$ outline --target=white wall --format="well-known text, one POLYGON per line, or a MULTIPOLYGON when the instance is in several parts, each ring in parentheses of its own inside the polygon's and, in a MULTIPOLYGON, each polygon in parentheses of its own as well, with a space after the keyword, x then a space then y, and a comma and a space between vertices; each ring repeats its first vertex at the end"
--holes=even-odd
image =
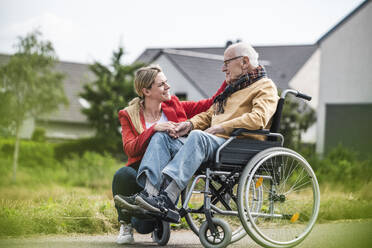
POLYGON ((317 114, 317 152, 322 153, 324 148, 326 104, 349 103, 372 103, 372 30, 371 26, 372 22, 372 5, 371 1, 339 27, 324 40, 320 44, 321 53, 320 70, 319 103, 317 114))
POLYGON ((318 105, 319 95, 318 97, 319 91, 319 77, 320 77, 319 73, 320 65, 321 53, 320 49, 317 49, 299 71, 294 76, 289 83, 290 87, 312 97, 312 100, 309 102, 307 102, 315 111, 318 105))
MULTIPOLYGON (((303 93, 311 96, 312 98, 311 102, 305 101, 312 109, 316 111, 318 106, 319 96, 318 97, 319 91, 319 80, 320 74, 319 76, 320 65, 321 53, 320 49, 317 49, 299 71, 294 76, 289 83, 290 87, 303 93)), ((303 134, 301 138, 303 142, 310 143, 316 143, 316 122, 303 134)))
POLYGON ((52 139, 75 139, 91 137, 95 135, 95 129, 91 127, 87 124, 77 123, 66 123, 46 122, 38 122, 36 123, 37 127, 44 128, 46 131, 46 137, 52 139))
POLYGON ((22 124, 22 126, 20 132, 20 137, 24 139, 29 139, 31 138, 35 127, 35 123, 33 118, 27 118, 22 124))
POLYGON ((167 77, 169 83, 171 87, 171 94, 174 95, 178 93, 186 93, 187 95, 187 100, 190 100, 197 101, 204 98, 194 86, 183 76, 166 56, 162 55, 152 63, 155 64, 159 64, 162 68, 166 77, 167 77))
POLYGON ((50 139, 75 139, 91 137, 95 135, 95 129, 91 127, 87 124, 81 123, 73 123, 51 122, 47 122, 43 121, 43 122, 35 121, 31 117, 23 123, 20 134, 21 138, 26 139, 31 139, 33 132, 36 127, 45 129, 46 133, 46 137, 50 139))

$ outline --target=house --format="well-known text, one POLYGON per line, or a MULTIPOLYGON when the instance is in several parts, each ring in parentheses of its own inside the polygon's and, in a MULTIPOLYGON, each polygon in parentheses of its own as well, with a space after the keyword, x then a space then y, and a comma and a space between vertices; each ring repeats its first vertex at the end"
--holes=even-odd
MULTIPOLYGON (((222 71, 223 55, 225 47, 209 47, 204 48, 153 48, 147 49, 137 58, 136 62, 141 62, 147 64, 159 64, 163 69, 170 83, 172 93, 184 99, 193 100, 199 100, 213 95, 225 79, 225 75, 222 71)), ((279 89, 287 89, 289 86, 289 82, 297 72, 313 53, 316 49, 316 45, 295 45, 291 46, 255 46, 256 51, 260 54, 259 63, 264 65, 269 75, 277 85, 279 89)))
MULTIPOLYGON (((30 118, 25 121, 21 130, 21 138, 27 139, 31 138, 33 132, 36 126, 37 127, 45 129, 48 140, 55 140, 76 139, 86 137, 90 137, 95 134, 95 130, 90 126, 86 116, 81 113, 81 109, 87 106, 85 101, 79 97, 79 94, 82 90, 84 84, 91 81, 94 77, 93 73, 89 70, 89 65, 76 63, 64 62, 61 61, 56 64, 55 70, 66 75, 63 82, 65 93, 68 99, 69 103, 68 107, 61 106, 58 110, 51 114, 44 116, 40 116, 36 119, 30 118)), ((10 56, 4 54, 0 54, 0 64, 7 62, 10 56)))
POLYGON ((371 71, 372 65, 372 4, 370 0, 366 0, 318 40, 316 44, 317 49, 309 59, 288 84, 293 88, 307 92, 313 96, 312 106, 317 110, 316 143, 317 153, 327 152, 331 148, 340 144, 358 151, 363 154, 372 154, 372 134, 370 130, 372 123, 372 75, 371 71))

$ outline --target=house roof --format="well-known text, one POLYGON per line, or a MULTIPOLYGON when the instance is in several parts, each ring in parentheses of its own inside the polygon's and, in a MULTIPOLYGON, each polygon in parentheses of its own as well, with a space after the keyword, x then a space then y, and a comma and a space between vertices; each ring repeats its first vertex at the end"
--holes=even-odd
MULTIPOLYGON (((136 61, 148 64, 153 62, 160 56, 165 56, 170 60, 180 73, 184 75, 189 80, 191 84, 195 86, 204 97, 210 96, 214 93, 225 78, 224 74, 221 70, 225 47, 204 47, 199 48, 153 48, 147 49, 140 55, 136 61)), ((289 82, 296 73, 303 65, 318 47, 315 45, 291 45, 289 46, 253 46, 260 55, 259 62, 265 66, 269 76, 277 85, 281 89, 289 88, 289 82)))
POLYGON ((355 15, 369 3, 371 2, 370 0, 366 0, 363 2, 358 6, 351 12, 346 16, 332 28, 323 35, 316 43, 318 45, 322 42, 328 37, 345 23, 352 17, 355 15))
POLYGON ((79 94, 83 89, 83 85, 91 81, 94 77, 93 73, 89 69, 89 65, 85 64, 74 63, 68 62, 59 62, 56 66, 56 70, 60 72, 65 73, 66 76, 63 82, 64 84, 65 93, 69 101, 68 107, 60 106, 59 110, 45 118, 39 118, 44 120, 53 121, 75 123, 89 123, 85 115, 81 113, 82 105, 79 101, 79 94))
POLYGON ((194 51, 175 50, 171 50, 167 49, 163 51, 164 56, 166 56, 182 75, 200 92, 203 97, 208 97, 212 95, 221 84, 224 78, 224 74, 221 70, 221 63, 223 60, 223 56, 219 55, 210 54, 193 52, 194 51))
MULTIPOLYGON (((82 105, 80 104, 78 95, 82 90, 84 84, 90 81, 94 78, 93 74, 89 71, 89 65, 85 64, 66 62, 59 61, 56 65, 56 71, 66 74, 63 82, 65 93, 68 99, 69 103, 68 107, 61 106, 58 111, 48 115, 47 117, 41 117, 37 118, 38 120, 49 121, 63 122, 76 123, 87 123, 87 118, 81 112, 82 105)), ((0 54, 0 64, 6 63, 10 56, 5 54, 0 54)))

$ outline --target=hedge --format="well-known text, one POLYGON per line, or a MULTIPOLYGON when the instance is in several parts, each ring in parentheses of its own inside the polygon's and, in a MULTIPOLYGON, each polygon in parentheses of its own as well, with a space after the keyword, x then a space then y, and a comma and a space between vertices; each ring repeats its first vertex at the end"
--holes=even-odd
MULTIPOLYGON (((55 164, 54 153, 54 148, 53 144, 31 141, 21 140, 19 148, 19 163, 26 167, 34 167, 43 166, 51 167, 55 164)), ((4 158, 12 158, 14 153, 15 139, 0 139, 0 156, 4 158)))

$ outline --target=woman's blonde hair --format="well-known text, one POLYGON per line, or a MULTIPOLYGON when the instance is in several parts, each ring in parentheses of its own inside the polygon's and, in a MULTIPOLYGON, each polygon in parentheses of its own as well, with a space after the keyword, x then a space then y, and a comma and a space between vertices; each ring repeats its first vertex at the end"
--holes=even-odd
POLYGON ((148 65, 150 66, 143 67, 137 70, 135 74, 134 85, 135 92, 138 96, 129 102, 129 107, 125 108, 128 113, 137 132, 140 134, 144 131, 140 118, 140 114, 139 114, 141 110, 144 106, 144 95, 142 89, 147 88, 145 89, 150 89, 155 80, 156 76, 163 71, 159 65, 148 65))

